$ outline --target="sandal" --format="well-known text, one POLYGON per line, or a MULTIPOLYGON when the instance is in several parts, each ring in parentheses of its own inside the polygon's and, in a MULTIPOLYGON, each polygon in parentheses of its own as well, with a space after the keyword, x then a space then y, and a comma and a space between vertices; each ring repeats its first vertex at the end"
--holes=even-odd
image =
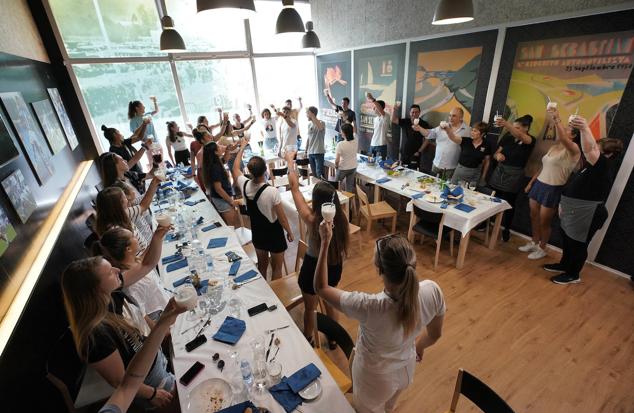
POLYGON ((314 348, 315 346, 314 338, 311 336, 305 336, 306 341, 307 340, 310 345, 310 346, 314 348))

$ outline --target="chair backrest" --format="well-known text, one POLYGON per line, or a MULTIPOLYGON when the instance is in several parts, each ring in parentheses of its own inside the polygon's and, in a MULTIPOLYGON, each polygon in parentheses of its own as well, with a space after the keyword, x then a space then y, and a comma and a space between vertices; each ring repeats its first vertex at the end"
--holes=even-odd
POLYGON ((272 175, 275 176, 283 176, 288 174, 288 167, 286 166, 279 168, 273 168, 272 171, 272 175))
POLYGON ((295 267, 294 272, 299 273, 302 262, 305 255, 307 251, 308 247, 306 243, 300 239, 298 242, 297 252, 296 256, 295 267))
POLYGON ((370 211, 368 198, 366 194, 363 190, 359 185, 356 185, 356 189, 357 195, 359 199, 360 205, 361 207, 366 206, 368 214, 370 215, 370 211))
POLYGON ((296 161, 295 161, 298 166, 304 166, 309 165, 309 160, 308 158, 304 158, 302 159, 296 159, 296 161))
POLYGON ((414 213, 418 218, 419 220, 432 225, 437 224, 438 227, 437 236, 439 240, 442 235, 443 229, 445 216, 444 212, 432 212, 421 209, 414 205, 414 213))
MULTIPOLYGON (((334 320, 321 312, 316 312, 317 321, 316 325, 317 331, 326 335, 330 340, 335 341, 342 350, 348 360, 352 356, 354 348, 354 343, 351 337, 343 327, 334 320)), ((315 345, 319 348, 319 340, 315 340, 315 345)))
POLYGON ((487 186, 477 186, 476 189, 476 191, 487 195, 494 196, 495 192, 491 187, 487 186))
POLYGON ((331 185, 336 189, 338 190, 339 188, 339 181, 332 181, 328 180, 327 182, 331 185))
POLYGON ((460 393, 466 397, 485 413, 514 413, 513 409, 496 393, 482 381, 463 369, 459 369, 456 385, 450 408, 450 412, 455 413, 460 393))
POLYGON ((47 379, 60 391, 70 412, 75 412, 74 402, 79 392, 86 368, 86 364, 81 361, 76 351, 71 331, 67 328, 50 350, 46 364, 47 379))

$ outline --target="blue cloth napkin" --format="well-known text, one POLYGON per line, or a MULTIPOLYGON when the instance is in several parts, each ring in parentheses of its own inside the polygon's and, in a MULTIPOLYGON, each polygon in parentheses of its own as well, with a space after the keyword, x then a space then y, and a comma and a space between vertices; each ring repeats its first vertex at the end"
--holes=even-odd
POLYGON ((302 402, 301 397, 294 392, 290 387, 287 382, 287 378, 283 377, 281 382, 276 385, 271 387, 269 391, 274 399, 282 406, 287 413, 289 413, 296 409, 302 402))
POLYGON ((170 263, 175 262, 183 258, 182 254, 175 254, 170 256, 164 257, 162 259, 162 265, 165 265, 170 263))
POLYGON ((492 201, 497 203, 501 203, 502 200, 499 198, 495 197, 491 197, 491 199, 492 201))
POLYGON ((208 226, 202 228, 201 230, 204 232, 206 232, 216 228, 219 228, 214 224, 216 223, 212 224, 208 226))
POLYGON ((237 273, 239 269, 241 264, 241 260, 239 260, 233 262, 229 270, 229 275, 231 276, 235 276, 237 273))
POLYGON ((243 334, 246 329, 246 323, 242 320, 227 316, 216 334, 212 338, 217 341, 232 345, 236 344, 239 340, 243 334))
POLYGON ((191 276, 189 275, 173 282, 173 287, 176 288, 186 283, 191 283, 191 276))
POLYGON ((169 242, 174 241, 180 239, 177 235, 173 233, 169 233, 165 238, 165 240, 169 242))
POLYGON ((181 172, 186 175, 191 175, 192 173, 192 169, 191 167, 192 166, 188 167, 184 170, 181 172))
POLYGON ((244 413, 247 407, 253 409, 254 413, 256 413, 257 412, 256 407, 252 402, 247 400, 247 401, 237 404, 221 410, 216 413, 244 413))
POLYGON ((228 238, 227 237, 224 237, 220 238, 214 238, 210 240, 208 244, 207 249, 217 248, 224 247, 227 243, 228 238))
POLYGON ((440 206, 441 209, 446 209, 448 206, 449 205, 447 201, 443 201, 440 206))
POLYGON ((243 283, 252 279, 259 275, 257 271, 253 270, 250 270, 245 273, 239 276, 234 278, 234 283, 243 283))
POLYGON ((312 363, 311 363, 296 372, 291 375, 286 381, 293 392, 297 393, 302 390, 316 379, 321 375, 321 371, 312 363))
POLYGON ((159 185, 159 189, 163 189, 174 186, 172 181, 166 181, 168 182, 163 182, 163 183, 159 185))
POLYGON ((197 293, 197 295, 200 296, 207 293, 207 290, 209 281, 207 278, 206 280, 202 280, 200 281, 200 285, 197 289, 196 287, 197 293))
POLYGON ((166 271, 169 272, 180 269, 189 265, 188 264, 187 258, 182 259, 182 260, 171 263, 166 267, 166 271))
POLYGON ((413 199, 418 199, 422 198, 425 194, 426 193, 420 192, 414 194, 410 197, 413 199))
POLYGON ((450 190, 448 186, 445 186, 442 192, 441 197, 445 198, 449 195, 453 196, 454 197, 460 197, 464 195, 464 190, 461 186, 457 186, 452 190, 450 190))
POLYGON ((468 213, 472 211, 477 208, 467 205, 469 204, 460 203, 455 206, 455 208, 464 212, 468 213))
POLYGON ((386 177, 378 179, 375 182, 379 184, 381 184, 391 181, 391 179, 386 177))
POLYGON ((204 202, 204 199, 200 199, 196 201, 185 201, 184 204, 188 206, 192 207, 198 204, 199 203, 204 202))

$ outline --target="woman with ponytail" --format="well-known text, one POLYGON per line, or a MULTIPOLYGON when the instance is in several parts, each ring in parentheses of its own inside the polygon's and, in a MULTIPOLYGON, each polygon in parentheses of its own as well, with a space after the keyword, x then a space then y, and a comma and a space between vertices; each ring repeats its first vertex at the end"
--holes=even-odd
POLYGON ((445 308, 445 304, 442 292, 437 284, 430 280, 419 281, 416 272, 416 254, 409 242, 403 236, 391 235, 377 239, 374 261, 383 284, 383 291, 377 294, 369 294, 355 291, 349 292, 329 286, 327 280, 328 248, 333 231, 330 223, 322 222, 319 227, 321 246, 314 281, 314 288, 318 295, 347 316, 359 321, 359 331, 356 346, 356 354, 352 366, 353 392, 354 407, 358 413, 384 413, 393 411, 399 396, 413 381, 415 362, 422 361, 424 349, 435 343, 441 337, 445 308))
POLYGON ((138 151, 133 145, 141 140, 144 135, 146 129, 149 121, 147 120, 141 123, 130 138, 125 138, 118 129, 109 127, 102 125, 101 128, 104 136, 108 141, 110 143, 109 152, 115 153, 124 159, 128 164, 130 170, 138 174, 144 174, 138 162, 149 147, 146 144, 142 142, 141 147, 138 151))
MULTIPOLYGON (((61 278, 64 303, 77 351, 81 359, 88 363, 113 387, 117 387, 124 379, 126 368, 134 356, 142 347, 149 328, 142 325, 143 319, 137 306, 120 289, 139 276, 132 270, 123 272, 100 256, 72 262, 66 269, 61 278)), ((162 411, 178 411, 174 376, 167 371, 167 360, 160 350, 155 355, 153 365, 136 394, 138 400, 144 404, 146 408, 158 408, 162 411)))

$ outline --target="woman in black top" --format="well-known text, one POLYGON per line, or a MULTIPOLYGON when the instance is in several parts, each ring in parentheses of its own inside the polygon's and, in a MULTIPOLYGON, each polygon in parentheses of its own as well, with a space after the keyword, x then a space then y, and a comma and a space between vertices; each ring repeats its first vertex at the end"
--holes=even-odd
POLYGON ((235 208, 239 206, 242 202, 233 199, 233 192, 228 173, 225 168, 225 164, 231 155, 224 147, 214 142, 209 142, 203 148, 202 167, 203 181, 211 201, 214 206, 221 215, 226 224, 230 226, 236 226, 238 222, 238 217, 235 208))
POLYGON ((495 126, 501 128, 506 128, 508 132, 499 141, 498 148, 493 157, 498 163, 489 179, 489 186, 496 190, 496 195, 509 203, 512 208, 505 211, 502 222, 503 230, 502 235, 503 241, 508 241, 510 237, 510 229, 514 214, 516 197, 523 187, 524 169, 536 142, 535 138, 528 133, 533 119, 531 115, 524 115, 512 123, 502 118, 496 119, 495 126))
POLYGON ((135 131, 130 138, 125 138, 117 128, 109 128, 104 125, 100 126, 105 138, 109 141, 110 145, 109 151, 117 154, 127 161, 130 169, 131 170, 139 174, 143 173, 142 168, 138 165, 138 161, 142 158, 143 153, 149 148, 143 142, 141 145, 141 149, 137 151, 133 146, 133 144, 142 140, 149 121, 147 118, 135 131))
POLYGON ((488 171, 492 151, 489 144, 486 140, 486 135, 488 128, 488 124, 484 122, 477 122, 471 129, 471 138, 464 138, 456 135, 450 126, 444 129, 450 139, 455 143, 461 146, 461 152, 457 168, 452 176, 451 183, 456 184, 462 181, 478 184, 485 179, 488 171))
POLYGON ((597 143, 585 119, 578 116, 570 122, 572 127, 580 130, 581 136, 581 146, 585 159, 584 167, 573 175, 563 190, 559 206, 560 228, 563 243, 562 248, 562 256, 560 262, 555 264, 548 264, 543 267, 546 271, 561 272, 558 276, 551 277, 551 281, 558 284, 580 283, 580 273, 587 257, 587 248, 596 231, 602 227, 608 215, 605 203, 610 191, 615 172, 614 158, 623 151, 623 142, 617 139, 602 139, 597 143))
POLYGON ((99 156, 99 164, 103 187, 106 188, 113 185, 118 180, 126 182, 133 186, 139 194, 144 194, 146 190, 144 181, 147 179, 154 179, 154 170, 147 174, 143 173, 139 174, 129 169, 128 164, 122 157, 115 153, 111 152, 105 152, 99 156))

